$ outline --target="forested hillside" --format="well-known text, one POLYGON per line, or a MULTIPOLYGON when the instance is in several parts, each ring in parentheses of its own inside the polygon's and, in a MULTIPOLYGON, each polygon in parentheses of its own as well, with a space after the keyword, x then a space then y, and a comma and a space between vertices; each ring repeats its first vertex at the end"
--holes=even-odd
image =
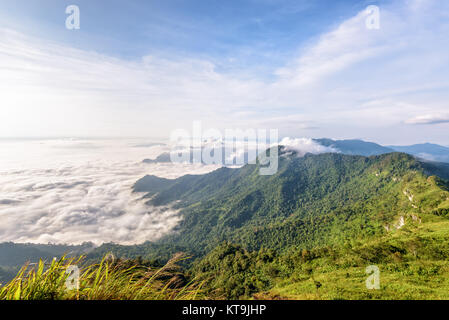
POLYGON ((173 205, 181 211, 183 219, 174 234, 154 243, 147 243, 136 246, 121 246, 110 244, 98 248, 92 255, 98 257, 111 250, 126 257, 142 256, 147 259, 164 261, 177 251, 187 252, 195 257, 202 256, 225 241, 237 244, 249 250, 257 250, 262 247, 285 251, 290 247, 312 248, 327 245, 340 245, 355 239, 364 239, 384 234, 400 222, 414 221, 423 213, 445 214, 449 205, 444 179, 449 178, 447 164, 421 162, 409 155, 398 153, 367 157, 337 154, 333 153, 300 157, 281 149, 279 171, 274 176, 262 176, 258 174, 259 164, 245 166, 239 169, 222 168, 205 175, 188 175, 172 180, 146 176, 135 184, 135 191, 147 191, 148 202, 154 205, 173 205))
POLYGON ((435 196, 430 204, 429 195, 421 196, 425 189, 443 193, 444 183, 436 178, 428 179, 433 173, 448 178, 445 166, 437 163, 423 163, 408 155, 399 153, 368 157, 343 155, 333 153, 317 155, 309 154, 302 158, 284 152, 280 159, 279 170, 274 176, 262 176, 258 174, 259 165, 247 165, 240 169, 223 168, 206 175, 182 177, 178 179, 168 180, 147 176, 137 182, 135 188, 139 191, 148 191, 149 203, 156 205, 165 205, 178 200, 176 207, 181 209, 184 218, 179 226, 176 234, 162 241, 178 244, 196 251, 210 250, 223 241, 238 243, 251 250, 266 247, 276 249, 284 249, 292 245, 310 248, 320 245, 342 243, 347 239, 370 236, 384 232, 386 226, 403 216, 408 219, 424 210, 444 210, 448 203, 435 196), (410 201, 407 193, 414 194, 414 201, 410 201))

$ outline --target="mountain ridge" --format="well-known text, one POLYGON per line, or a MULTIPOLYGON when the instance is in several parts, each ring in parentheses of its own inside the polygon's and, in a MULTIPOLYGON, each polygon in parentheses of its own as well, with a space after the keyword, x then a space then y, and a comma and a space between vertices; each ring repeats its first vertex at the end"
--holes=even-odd
MULTIPOLYGON (((400 146, 384 146, 377 143, 356 139, 335 140, 327 138, 319 138, 311 140, 322 146, 334 148, 337 152, 350 155, 358 155, 367 156, 385 154, 395 152, 400 152, 407 153, 425 160, 449 163, 449 148, 441 145, 428 143, 400 146)), ((169 152, 165 152, 153 159, 145 159, 141 162, 148 164, 159 163, 166 163, 171 162, 169 152)), ((248 153, 244 155, 245 163, 253 159, 248 159, 248 153)), ((223 147, 222 154, 223 154, 222 163, 226 163, 224 156, 225 152, 223 147)), ((191 153, 189 160, 191 164, 193 161, 193 157, 191 153)))
POLYGON ((325 138, 319 139, 312 139, 323 146, 332 147, 340 151, 341 153, 353 155, 362 155, 367 156, 384 154, 394 152, 403 152, 430 161, 445 162, 449 162, 449 147, 431 143, 426 143, 401 146, 384 146, 379 144, 358 139, 336 140, 325 138))
MULTIPOLYGON (((164 243, 173 242, 202 250, 226 240, 244 243, 250 248, 257 249, 262 245, 279 248, 286 245, 302 243, 309 246, 315 245, 323 240, 322 230, 346 228, 340 219, 354 219, 352 212, 368 212, 367 205, 377 208, 374 200, 382 201, 390 197, 389 193, 394 189, 394 197, 400 197, 399 183, 408 175, 422 183, 432 175, 437 174, 443 179, 449 179, 448 167, 437 163, 421 162, 408 154, 396 153, 366 157, 331 153, 316 155, 308 154, 301 158, 294 156, 280 158, 280 169, 276 175, 269 177, 258 176, 258 165, 247 165, 238 169, 222 168, 205 175, 180 177, 167 183, 166 188, 156 194, 152 188, 149 204, 156 205, 165 205, 177 201, 175 207, 181 210, 184 219, 176 229, 176 234, 168 237, 164 243), (317 229, 304 240, 301 231, 310 232, 311 225, 317 229), (275 231, 285 235, 284 239, 270 236, 275 231), (275 238, 277 244, 270 240, 275 238)), ((383 223, 368 223, 365 229, 374 228, 371 233, 381 232, 383 223)), ((388 205, 397 211, 398 199, 391 199, 388 205)), ((150 178, 146 176, 136 183, 143 191, 142 182, 150 178)), ((350 233, 357 234, 360 230, 348 230, 344 229, 350 233)), ((437 178, 431 188, 440 188, 437 184, 437 178)), ((407 209, 413 209, 409 203, 407 209)))

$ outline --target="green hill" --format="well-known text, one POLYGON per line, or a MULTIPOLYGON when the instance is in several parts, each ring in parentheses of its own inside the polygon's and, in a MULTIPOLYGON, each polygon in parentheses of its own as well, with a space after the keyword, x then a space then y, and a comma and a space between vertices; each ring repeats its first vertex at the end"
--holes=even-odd
MULTIPOLYGON (((381 234, 392 224, 402 216, 407 219, 418 215, 422 212, 437 211, 445 212, 448 202, 444 199, 445 187, 443 180, 431 176, 435 173, 447 179, 449 171, 442 164, 421 162, 406 154, 397 153, 368 157, 330 153, 318 155, 309 154, 302 158, 292 155, 280 157, 279 171, 273 176, 258 175, 259 165, 247 165, 239 169, 222 168, 206 175, 186 176, 172 180, 164 180, 160 191, 156 193, 153 184, 154 177, 147 176, 136 183, 136 191, 148 190, 151 205, 166 205, 175 201, 184 218, 177 229, 176 234, 162 240, 162 243, 176 243, 197 252, 209 251, 223 241, 238 243, 251 250, 256 250, 263 246, 275 249, 284 249, 292 245, 310 248, 320 245, 342 243, 347 239, 365 237, 381 234), (414 201, 408 200, 411 195, 414 201)), ((156 181, 157 187, 162 184, 156 181)))

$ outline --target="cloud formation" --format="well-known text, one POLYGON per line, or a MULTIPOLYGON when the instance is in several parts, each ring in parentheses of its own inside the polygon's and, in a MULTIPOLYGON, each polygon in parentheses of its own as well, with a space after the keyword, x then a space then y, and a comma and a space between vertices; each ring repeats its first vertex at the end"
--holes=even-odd
POLYGON ((405 123, 415 125, 429 125, 436 124, 449 123, 449 115, 447 114, 425 114, 427 115, 422 115, 411 118, 406 120, 405 123))
MULTIPOLYGON (((9 167, 5 166, 0 167, 0 216, 2 222, 0 226, 0 241, 47 243, 71 243, 78 244, 88 240, 98 244, 105 242, 114 242, 124 244, 133 244, 156 240, 172 231, 182 218, 177 211, 167 207, 151 207, 145 204, 142 193, 133 194, 131 186, 140 178, 146 174, 151 174, 172 178, 189 173, 204 173, 216 168, 211 166, 172 164, 144 164, 140 161, 144 154, 150 155, 162 151, 156 147, 146 150, 126 146, 117 147, 111 142, 107 145, 95 141, 87 142, 102 150, 100 154, 95 154, 96 148, 83 149, 84 144, 79 144, 75 141, 55 142, 46 141, 39 149, 33 150, 33 144, 42 142, 20 143, 22 148, 27 146, 38 159, 44 155, 54 164, 40 163, 17 165, 16 170, 11 162, 9 167), (130 158, 126 159, 109 158, 111 153, 131 154, 130 158)), ((0 143, 1 148, 11 147, 11 143, 0 143)), ((16 163, 20 163, 22 159, 17 159, 16 163)), ((10 153, 9 158, 16 157, 10 153)))
MULTIPOLYGON (((380 6, 381 22, 379 30, 367 30, 365 23, 367 13, 363 10, 342 21, 337 21, 326 31, 298 47, 297 54, 283 61, 282 66, 264 66, 265 74, 241 67, 222 72, 219 65, 226 65, 226 60, 203 57, 187 57, 171 53, 166 55, 153 53, 131 60, 74 48, 5 29, 0 29, 0 89, 2 93, 0 115, 0 136, 22 135, 84 135, 113 136, 119 134, 130 136, 155 135, 167 136, 172 129, 190 127, 193 120, 202 120, 212 127, 220 128, 264 126, 281 129, 281 135, 310 136, 320 127, 320 136, 332 136, 338 138, 357 137, 380 141, 398 135, 398 126, 406 139, 418 139, 417 133, 404 124, 404 116, 417 117, 421 114, 439 113, 447 110, 449 60, 448 19, 449 5, 445 2, 429 0, 404 0, 380 6)), ((429 130, 429 136, 439 136, 429 130)))
POLYGON ((312 139, 308 138, 292 138, 286 137, 281 140, 279 144, 286 147, 287 150, 292 150, 296 152, 299 157, 302 157, 308 153, 316 154, 327 153, 333 153, 340 152, 336 149, 331 147, 324 146, 316 142, 312 139))

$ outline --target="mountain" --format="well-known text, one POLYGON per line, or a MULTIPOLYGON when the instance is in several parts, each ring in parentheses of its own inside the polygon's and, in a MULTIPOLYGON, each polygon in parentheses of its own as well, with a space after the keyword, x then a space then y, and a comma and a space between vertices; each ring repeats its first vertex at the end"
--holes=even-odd
POLYGON ((449 163, 449 148, 440 145, 428 143, 412 145, 410 146, 384 146, 374 143, 361 140, 335 140, 324 138, 320 139, 312 139, 316 142, 327 147, 331 147, 344 154, 369 156, 385 154, 393 152, 400 152, 409 154, 426 160, 449 163))
MULTIPOLYGON (((221 153, 220 161, 221 164, 226 163, 226 165, 234 165, 245 164, 255 159, 249 157, 251 156, 248 152, 244 152, 240 159, 235 158, 234 150, 231 146, 227 148, 223 146, 224 147, 210 147, 210 151, 208 148, 207 151, 213 156, 216 151, 221 153)), ((161 154, 154 159, 145 159, 141 162, 149 164, 160 163, 178 162, 181 163, 185 162, 188 163, 200 162, 200 161, 195 159, 201 159, 202 164, 213 164, 211 163, 206 163, 201 156, 202 153, 206 151, 204 147, 200 149, 192 149, 187 159, 178 159, 174 158, 173 161, 169 152, 165 152, 161 154)))
POLYGON ((402 216, 408 219, 423 212, 445 212, 449 205, 445 179, 449 179, 449 166, 438 163, 422 162, 407 154, 395 153, 366 157, 331 153, 299 157, 295 154, 285 155, 283 146, 279 148, 281 154, 278 173, 271 176, 259 176, 259 164, 247 165, 238 169, 222 168, 205 175, 189 175, 170 180, 147 176, 138 181, 135 186, 135 191, 148 191, 149 204, 158 206, 171 204, 181 212, 183 219, 173 235, 163 239, 161 243, 173 243, 200 252, 209 250, 224 240, 242 244, 246 248, 255 250, 262 247, 280 249, 298 245, 309 248, 330 243, 343 243, 346 239, 384 233, 386 227, 402 216))
POLYGON ((67 245, 45 244, 17 243, 7 242, 5 243, 0 243, 0 283, 8 281, 14 277, 21 266, 28 262, 36 263, 41 259, 48 261, 51 261, 54 257, 58 257, 65 255, 68 257, 84 254, 90 251, 94 248, 93 244, 89 242, 84 243, 80 245, 67 245))
MULTIPOLYGON (((449 148, 440 145, 428 143, 408 146, 383 146, 376 143, 355 139, 349 140, 334 140, 326 138, 322 138, 320 139, 313 139, 313 141, 323 146, 334 148, 337 152, 348 155, 357 155, 368 156, 385 154, 395 152, 400 152, 409 154, 425 160, 449 163, 449 148)), ((155 159, 144 159, 143 163, 166 163, 171 162, 170 153, 166 152, 161 154, 155 159)), ((225 163, 225 155, 226 149, 222 148, 222 163, 225 163)), ((248 155, 246 152, 244 158, 244 164, 248 163, 248 155)), ((193 164, 193 153, 190 155, 189 162, 193 164)))
MULTIPOLYGON (((164 188, 155 193, 149 177, 142 178, 139 187, 147 185, 152 194, 149 202, 155 205, 172 203, 176 199, 176 205, 184 218, 174 234, 157 243, 147 243, 131 249, 153 259, 157 254, 181 251, 192 254, 193 263, 188 274, 204 284, 205 292, 212 297, 234 299, 245 297, 263 299, 448 299, 449 286, 445 280, 449 275, 449 251, 447 247, 449 236, 449 164, 421 161, 410 155, 398 152, 367 157, 332 153, 299 157, 294 154, 287 156, 281 146, 279 169, 274 176, 262 176, 258 174, 259 164, 245 166, 239 169, 222 168, 206 175, 188 176, 163 182, 164 188), (382 270, 381 290, 365 290, 366 268, 371 264, 382 270)), ((106 250, 114 250, 126 256, 131 248, 109 246, 106 250)))
POLYGON ((409 146, 390 146, 388 147, 396 151, 411 154, 424 159, 442 162, 449 162, 449 148, 440 145, 428 143, 422 144, 417 144, 409 146))
POLYGON ((94 245, 89 242, 84 243, 80 245, 64 245, 48 244, 16 243, 8 242, 6 243, 0 243, 0 266, 8 266, 10 267, 20 265, 30 261, 35 262, 42 258, 50 261, 53 257, 65 254, 69 256, 75 256, 79 254, 87 252, 93 249, 94 245))
MULTIPOLYGON (((353 155, 361 155, 366 156, 377 155, 394 152, 395 150, 391 148, 382 146, 378 144, 361 140, 335 140, 324 138, 320 139, 313 139, 314 142, 318 143, 323 146, 327 147, 331 147, 335 149, 339 152, 344 154, 353 155)), ((171 162, 170 157, 170 153, 166 152, 161 154, 155 159, 144 159, 143 162, 146 163, 164 163, 171 162)), ((224 163, 225 159, 226 148, 222 148, 222 163, 224 163)), ((252 159, 248 159, 247 153, 245 153, 244 159, 245 164, 252 159)), ((189 163, 193 163, 193 151, 190 155, 189 163)))
POLYGON ((166 163, 171 162, 170 155, 170 153, 166 152, 168 153, 163 153, 158 156, 154 159, 145 159, 141 162, 146 163, 166 163))
POLYGON ((336 149, 343 154, 368 156, 384 154, 394 152, 394 150, 390 148, 382 146, 378 144, 361 140, 335 140, 324 138, 320 139, 312 139, 316 142, 322 145, 327 147, 331 147, 336 149))

